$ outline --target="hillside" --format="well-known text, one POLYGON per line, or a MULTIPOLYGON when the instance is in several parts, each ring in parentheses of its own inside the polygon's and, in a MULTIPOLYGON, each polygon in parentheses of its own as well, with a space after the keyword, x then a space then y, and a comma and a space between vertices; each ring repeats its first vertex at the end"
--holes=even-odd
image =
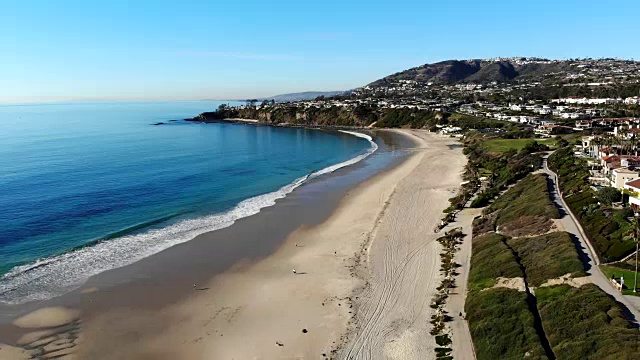
POLYGON ((508 58, 506 59, 482 59, 460 60, 449 60, 416 67, 385 77, 368 85, 373 87, 386 86, 403 81, 414 81, 420 83, 448 84, 465 83, 487 83, 495 81, 502 82, 523 78, 532 78, 539 77, 549 74, 571 70, 573 61, 553 60, 533 58, 508 58))

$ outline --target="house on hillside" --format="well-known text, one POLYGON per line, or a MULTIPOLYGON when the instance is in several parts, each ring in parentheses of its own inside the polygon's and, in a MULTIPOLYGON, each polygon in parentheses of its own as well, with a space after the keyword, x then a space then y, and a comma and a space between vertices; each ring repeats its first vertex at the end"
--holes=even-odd
POLYGON ((597 147, 596 152, 596 156, 602 159, 606 157, 614 156, 617 155, 617 150, 616 148, 607 146, 608 147, 597 147))
POLYGON ((592 128, 592 120, 577 120, 575 124, 575 128, 581 130, 588 129, 592 128))
POLYGON ((640 171, 633 168, 627 167, 620 167, 611 170, 611 175, 609 179, 610 186, 620 189, 624 189, 626 183, 640 178, 640 171))
POLYGON ((638 212, 640 208, 640 178, 626 183, 623 188, 630 193, 629 195, 628 202, 633 210, 636 212, 638 212))
POLYGON ((543 123, 535 128, 534 132, 539 135, 545 137, 550 137, 554 135, 573 133, 574 131, 572 127, 552 124, 547 124, 543 123))

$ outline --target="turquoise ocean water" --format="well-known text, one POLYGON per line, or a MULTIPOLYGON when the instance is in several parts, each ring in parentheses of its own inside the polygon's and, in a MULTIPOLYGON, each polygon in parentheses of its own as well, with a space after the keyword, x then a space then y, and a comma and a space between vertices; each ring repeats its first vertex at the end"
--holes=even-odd
POLYGON ((126 265, 192 238, 201 233, 229 226, 237 219, 255 214, 309 180, 358 161, 376 150, 369 138, 346 133, 233 124, 209 124, 189 123, 181 120, 216 108, 221 103, 209 101, 185 102, 122 102, 10 105, 0 105, 0 302, 15 303, 49 298, 76 287, 90 276, 106 270, 126 265), (167 124, 159 126, 150 124, 163 121, 167 124))

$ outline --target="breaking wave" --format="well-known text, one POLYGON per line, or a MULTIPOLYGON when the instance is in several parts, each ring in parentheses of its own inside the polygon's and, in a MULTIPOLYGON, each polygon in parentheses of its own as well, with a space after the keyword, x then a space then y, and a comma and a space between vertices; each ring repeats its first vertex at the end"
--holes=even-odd
POLYGON ((232 225, 239 219, 258 214, 261 209, 275 205, 276 200, 283 198, 307 181, 357 163, 375 152, 379 148, 370 136, 356 132, 342 131, 342 132, 368 140, 372 144, 366 152, 346 161, 330 166, 297 179, 291 183, 275 191, 244 200, 227 212, 196 218, 183 220, 159 229, 152 229, 145 232, 106 238, 90 245, 72 250, 66 253, 37 260, 31 263, 14 267, 0 278, 0 302, 14 304, 47 299, 64 294, 80 286, 90 277, 105 271, 125 266, 181 243, 188 241, 200 234, 224 228, 232 225))

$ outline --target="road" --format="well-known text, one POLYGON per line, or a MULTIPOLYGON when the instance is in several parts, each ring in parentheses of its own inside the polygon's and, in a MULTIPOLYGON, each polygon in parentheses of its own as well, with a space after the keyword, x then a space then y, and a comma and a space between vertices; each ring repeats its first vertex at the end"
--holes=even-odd
POLYGON ((547 174, 552 184, 551 195, 552 199, 561 211, 562 218, 560 220, 566 231, 571 234, 578 240, 581 247, 583 260, 587 272, 592 283, 599 287, 608 294, 612 296, 625 307, 628 318, 637 325, 640 318, 640 302, 622 294, 614 288, 607 277, 599 268, 600 263, 593 248, 581 226, 570 211, 559 190, 557 174, 548 168, 547 163, 548 154, 543 160, 543 168, 540 172, 547 174))

